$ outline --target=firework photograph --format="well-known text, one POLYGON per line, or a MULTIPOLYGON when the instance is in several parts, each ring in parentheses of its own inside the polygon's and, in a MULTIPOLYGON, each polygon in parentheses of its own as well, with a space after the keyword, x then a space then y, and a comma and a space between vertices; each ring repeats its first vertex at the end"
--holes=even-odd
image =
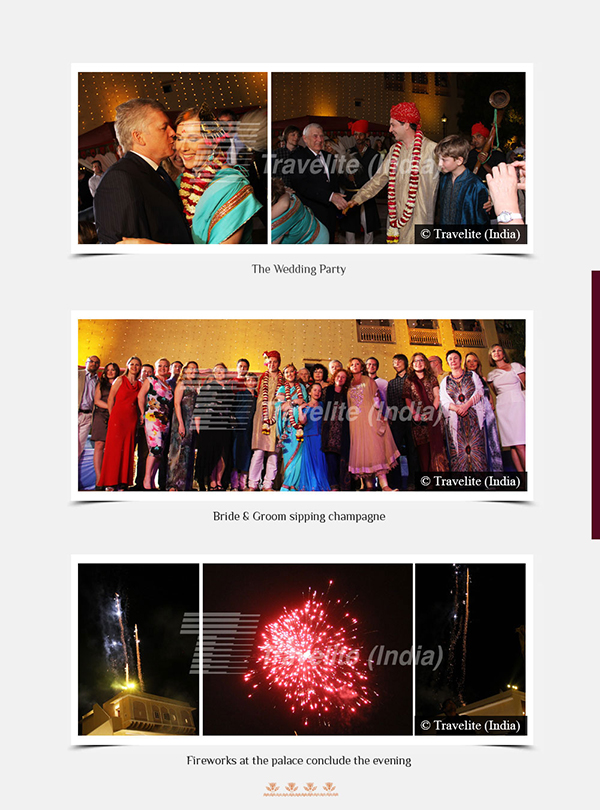
POLYGON ((412 670, 410 653, 412 637, 412 565, 336 564, 215 564, 203 565, 203 734, 209 735, 410 735, 412 730, 412 670), (385 664, 380 650, 392 651, 385 664))
MULTIPOLYGON (((416 733, 442 733, 420 721, 424 718, 500 718, 520 718, 519 734, 526 728, 525 707, 525 637, 526 573, 524 564, 424 564, 416 566, 415 596, 417 650, 435 650, 435 665, 424 658, 416 667, 416 733)), ((460 733, 471 732, 469 723, 460 733)), ((506 734, 515 730, 509 722, 506 734)))
POLYGON ((199 565, 162 563, 140 564, 80 563, 78 567, 78 715, 80 719, 79 735, 126 736, 197 735, 199 695, 198 667, 199 565))

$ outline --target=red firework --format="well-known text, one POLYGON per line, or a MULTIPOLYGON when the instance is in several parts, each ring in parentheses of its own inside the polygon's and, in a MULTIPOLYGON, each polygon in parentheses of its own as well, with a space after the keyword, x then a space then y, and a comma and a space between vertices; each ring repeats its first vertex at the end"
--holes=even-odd
POLYGON ((325 598, 313 592, 300 607, 288 611, 286 607, 277 620, 268 625, 263 632, 255 669, 243 676, 246 682, 257 680, 253 687, 255 691, 263 678, 269 689, 277 689, 293 713, 300 713, 305 727, 309 722, 309 717, 314 716, 319 722, 328 723, 335 719, 349 720, 360 707, 370 704, 367 669, 367 661, 361 661, 356 638, 358 620, 350 615, 341 604, 341 600, 325 603, 325 598))

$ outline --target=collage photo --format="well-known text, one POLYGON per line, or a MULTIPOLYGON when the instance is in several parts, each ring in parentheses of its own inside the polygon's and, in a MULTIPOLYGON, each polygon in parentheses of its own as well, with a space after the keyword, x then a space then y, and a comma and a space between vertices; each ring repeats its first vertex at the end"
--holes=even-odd
POLYGON ((94 279, 93 293, 71 296, 69 331, 69 506, 91 524, 92 542, 73 544, 70 556, 71 658, 69 729, 71 748, 123 762, 125 749, 140 776, 191 779, 220 807, 262 806, 271 799, 311 798, 362 807, 372 798, 389 807, 399 776, 411 781, 417 769, 478 768, 477 785, 537 744, 543 686, 533 675, 538 662, 538 572, 547 566, 537 552, 539 510, 559 430, 550 420, 547 322, 537 303, 557 291, 538 271, 539 236, 550 224, 535 215, 546 179, 537 162, 532 63, 280 63, 257 60, 250 63, 80 63, 72 65, 70 254, 82 278, 94 279))

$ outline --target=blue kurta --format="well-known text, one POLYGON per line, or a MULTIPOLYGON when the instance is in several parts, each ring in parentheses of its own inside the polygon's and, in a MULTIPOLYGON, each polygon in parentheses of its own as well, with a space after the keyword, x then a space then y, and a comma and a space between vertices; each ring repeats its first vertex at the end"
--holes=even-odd
POLYGON ((450 172, 441 175, 439 187, 439 203, 440 225, 444 226, 455 225, 479 225, 486 226, 490 224, 490 217, 483 208, 484 203, 488 201, 488 191, 484 184, 470 170, 466 169, 454 182, 450 172))

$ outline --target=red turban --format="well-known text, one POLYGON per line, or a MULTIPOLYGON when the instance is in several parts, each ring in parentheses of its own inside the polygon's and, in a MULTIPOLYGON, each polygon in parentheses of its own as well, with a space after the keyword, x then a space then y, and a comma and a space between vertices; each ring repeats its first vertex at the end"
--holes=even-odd
POLYGON ((264 351, 263 356, 265 359, 265 366, 268 361, 269 358, 273 358, 277 359, 280 364, 281 362, 281 356, 279 352, 277 351, 271 351, 269 352, 265 352, 264 351))
POLYGON ((421 117, 419 112, 415 104, 411 102, 405 102, 394 106, 390 111, 390 117, 399 122, 408 123, 412 123, 420 125, 421 117))
POLYGON ((352 135, 357 132, 364 133, 368 133, 369 127, 367 120, 362 119, 355 122, 347 124, 350 131, 352 135))
POLYGON ((487 138, 490 133, 490 130, 484 126, 481 122, 473 125, 471 130, 471 134, 474 135, 479 134, 486 138, 487 138))

